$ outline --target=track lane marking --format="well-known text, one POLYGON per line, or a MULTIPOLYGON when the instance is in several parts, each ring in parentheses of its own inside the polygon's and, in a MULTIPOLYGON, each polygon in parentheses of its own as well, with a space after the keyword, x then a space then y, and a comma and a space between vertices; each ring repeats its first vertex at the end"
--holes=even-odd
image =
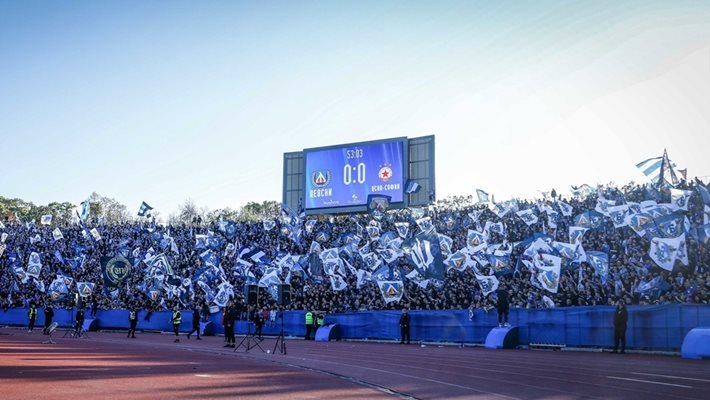
POLYGON ((634 381, 634 382, 649 383, 653 384, 669 386, 678 387, 689 389, 691 389, 694 387, 690 386, 684 385, 659 382, 647 380, 629 378, 610 376, 606 376, 606 378, 619 380, 634 381))
POLYGON ((656 374, 646 373, 636 372, 632 372, 632 374, 639 375, 652 376, 669 378, 674 379, 688 380, 693 381, 706 382, 710 382, 710 380, 697 378, 693 378, 676 376, 668 375, 656 374))

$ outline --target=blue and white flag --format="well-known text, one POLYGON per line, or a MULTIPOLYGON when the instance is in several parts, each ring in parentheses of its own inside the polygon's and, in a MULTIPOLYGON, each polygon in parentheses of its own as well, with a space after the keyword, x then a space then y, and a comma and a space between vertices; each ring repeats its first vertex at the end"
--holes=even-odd
POLYGON ((681 177, 677 171, 677 165, 670 160, 665 149, 662 157, 650 158, 641 162, 636 165, 641 171, 651 182, 656 188, 661 187, 674 187, 680 183, 681 177))
POLYGON ((594 269, 596 273, 600 276, 602 283, 605 284, 607 280, 609 271, 609 261, 608 254, 603 252, 595 251, 587 251, 587 257, 588 261, 594 269))
POLYGON ((395 227, 399 236, 404 239, 408 237, 407 236, 409 232, 409 223, 407 222, 395 222, 395 227))
POLYGON ((3 243, 0 243, 0 256, 1 258, 3 254, 7 247, 8 246, 3 243))
POLYGON ((443 257, 447 257, 448 256, 452 253, 453 239, 450 237, 442 234, 438 234, 438 236, 440 244, 440 249, 443 257))
POLYGON ((608 209, 616 205, 616 201, 614 200, 609 200, 605 198, 601 195, 599 195, 595 209, 595 211, 596 211, 606 216, 608 216, 608 209))
POLYGON ((650 258, 660 267, 668 271, 672 271, 678 256, 678 252, 680 245, 680 238, 672 238, 664 239, 656 237, 651 240, 649 251, 650 258))
POLYGON ((578 215, 574 218, 575 225, 581 227, 592 229, 597 229, 601 227, 603 220, 604 215, 601 213, 594 210, 590 210, 582 213, 578 215))
POLYGON ((563 215, 564 216, 568 217, 572 216, 573 211, 573 207, 565 202, 557 200, 557 204, 560 209, 560 210, 563 215))
POLYGON ((505 235, 505 229, 503 223, 501 222, 494 223, 490 221, 487 221, 484 227, 484 228, 483 232, 486 237, 490 237, 492 233, 495 233, 501 235, 505 235))
POLYGON ((34 237, 30 237, 30 243, 33 244, 37 243, 42 241, 41 236, 38 234, 37 233, 34 237))
POLYGON ((63 235, 60 229, 59 228, 55 228, 52 233, 53 237, 54 240, 57 241, 63 239, 63 235))
POLYGON ((198 234, 194 236, 196 241, 194 248, 198 250, 206 249, 208 246, 208 236, 204 234, 198 234))
POLYGON ((486 236, 481 232, 469 229, 467 233, 467 246, 470 252, 474 253, 483 250, 487 245, 487 241, 486 236))
POLYGON ((90 212, 90 204, 89 199, 86 199, 85 201, 81 203, 81 213, 79 217, 81 221, 86 221, 89 216, 90 212))
POLYGON ((274 220, 270 219, 263 219, 262 223, 263 225, 263 229, 266 231, 270 231, 276 226, 276 222, 274 220))
POLYGON ((512 271, 510 256, 501 256, 492 254, 488 254, 487 258, 490 264, 490 268, 491 268, 494 275, 499 276, 511 274, 513 273, 513 269, 512 271))
POLYGON ((619 206, 607 207, 607 216, 611 219, 613 223, 615 228, 620 228, 629 225, 628 210, 628 205, 621 205, 619 206))
POLYGON ((142 202, 142 203, 138 211, 137 215, 141 217, 150 217, 150 211, 154 208, 150 206, 145 202, 142 202))
POLYGON ((40 223, 43 225, 51 225, 52 221, 52 215, 50 214, 46 214, 48 215, 42 215, 41 218, 40 223))
POLYGON ((400 301, 403 295, 404 289, 403 283, 400 281, 378 281, 377 283, 384 300, 386 304, 396 301, 400 301))
POLYGON ((323 230, 320 230, 316 235, 315 240, 321 243, 325 243, 326 242, 330 239, 330 235, 327 231, 323 230))
POLYGON ((691 196, 693 192, 689 190, 672 189, 670 190, 671 196, 671 204, 677 209, 688 211, 688 203, 691 196))
POLYGON ((432 230, 418 233, 415 237, 404 242, 401 247, 404 252, 408 255, 411 262, 417 269, 424 280, 429 278, 435 286, 443 285, 444 281, 445 270, 438 237, 432 230))
POLYGON ((537 216, 532 209, 527 209, 520 211, 516 212, 516 215, 523 220, 524 223, 528 226, 529 226, 538 222, 538 218, 537 216))
POLYGON ((475 274, 475 277, 482 291, 484 296, 486 296, 491 293, 496 291, 499 285, 499 281, 495 275, 490 275, 490 276, 475 274))
POLYGON ((55 280, 51 282, 48 289, 48 293, 50 297, 53 302, 59 302, 65 300, 68 294, 68 288, 65 281, 63 277, 58 276, 55 280))
MULTIPOLYGON (((212 300, 213 303, 219 307, 225 307, 229 301, 230 299, 230 293, 228 288, 220 288, 219 290, 212 300)), ((204 287, 203 290, 205 290, 204 287)))
POLYGON ((34 278, 38 278, 41 272, 42 266, 41 259, 40 255, 36 252, 31 252, 27 265, 27 269, 26 271, 27 275, 34 278))
POLYGON ((469 259, 467 255, 461 251, 457 251, 449 256, 444 262, 447 267, 447 271, 453 269, 459 271, 464 271, 471 264, 469 259))
POLYGON ((317 222, 316 220, 306 220, 304 224, 306 233, 309 234, 311 234, 317 222))
POLYGON ((476 189, 476 194, 479 202, 482 203, 488 203, 489 201, 489 194, 486 192, 480 189, 476 189))
POLYGON ((88 282, 77 282, 77 290, 79 294, 82 298, 90 297, 92 295, 95 285, 94 283, 88 282))
POLYGON ((341 291, 347 288, 347 284, 343 278, 342 276, 335 274, 329 276, 331 284, 332 290, 335 291, 341 291))
POLYGON ((421 185, 415 181, 411 180, 410 180, 407 185, 405 192, 409 194, 416 193, 421 187, 421 185))
POLYGON ((371 281, 371 272, 362 269, 358 269, 356 272, 357 280, 357 289, 359 289, 366 283, 371 281))
POLYGON ((430 217, 426 217, 416 220, 416 224, 417 224, 421 232, 433 232, 434 230, 434 226, 432 222, 430 217))
POLYGON ((559 286, 561 263, 562 258, 549 254, 540 254, 533 259, 533 264, 535 267, 534 275, 539 283, 541 288, 552 293, 557 293, 559 286))
POLYGON ((677 260, 679 261, 686 266, 690 265, 689 264, 688 254, 687 249, 687 244, 685 234, 682 234, 678 239, 678 245, 677 260))
POLYGON ((672 288, 673 287, 660 276, 658 276, 646 282, 641 282, 634 291, 639 294, 653 298, 658 298, 664 292, 672 288))
POLYGON ((366 225, 366 231, 371 241, 373 241, 377 240, 380 236, 380 228, 377 226, 368 225, 367 227, 366 225))

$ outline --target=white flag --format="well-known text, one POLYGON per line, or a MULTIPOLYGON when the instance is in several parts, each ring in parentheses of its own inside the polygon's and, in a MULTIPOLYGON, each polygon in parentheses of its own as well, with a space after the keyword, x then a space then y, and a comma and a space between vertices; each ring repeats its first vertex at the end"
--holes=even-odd
POLYGON ((44 225, 50 225, 52 221, 52 215, 50 214, 46 214, 48 215, 42 215, 41 218, 41 224, 44 225))
POLYGON ((52 233, 53 237, 55 241, 63 239, 63 235, 60 229, 59 228, 55 228, 55 229, 52 233))
POLYGON ((91 234, 93 238, 97 241, 101 240, 101 237, 97 229, 96 228, 92 228, 90 231, 91 234))

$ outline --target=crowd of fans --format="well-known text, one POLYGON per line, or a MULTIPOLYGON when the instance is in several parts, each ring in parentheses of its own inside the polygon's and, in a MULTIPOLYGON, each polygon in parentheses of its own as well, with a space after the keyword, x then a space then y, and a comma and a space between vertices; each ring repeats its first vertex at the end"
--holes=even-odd
MULTIPOLYGON (((85 225, 73 224, 60 226, 5 220, 0 232, 6 233, 4 254, 0 255, 0 306, 6 308, 27 306, 31 301, 41 305, 51 301, 47 288, 59 272, 78 282, 96 283, 92 296, 81 299, 87 307, 102 309, 128 308, 154 311, 171 308, 177 300, 164 297, 151 298, 138 288, 143 279, 145 250, 152 248, 169 256, 176 276, 192 278, 203 262, 200 258, 201 250, 195 249, 195 236, 209 233, 220 238, 220 264, 237 297, 241 301, 245 278, 235 266, 241 249, 248 247, 261 249, 273 261, 279 254, 308 255, 312 241, 319 239, 322 249, 342 246, 344 234, 360 235, 365 242, 368 236, 360 229, 369 224, 374 216, 367 214, 341 216, 308 216, 299 221, 316 220, 315 225, 301 231, 298 240, 283 235, 280 218, 275 218, 276 227, 266 230, 262 221, 236 223, 236 236, 228 237, 216 223, 209 225, 198 223, 175 226, 166 226, 147 221, 119 224, 102 224, 98 218, 89 218, 85 225), (120 247, 138 255, 133 275, 116 291, 104 290, 100 258, 117 255, 120 247), (32 251, 39 254, 43 266, 39 277, 22 283, 11 267, 8 255, 12 252, 24 265, 32 251), (168 233, 177 247, 176 251, 161 245, 158 238, 168 233), (73 269, 67 260, 84 255, 83 265, 73 269), (99 232, 101 239, 95 240, 84 232, 93 227, 99 232), (51 233, 58 226, 64 238, 54 241, 51 233), (225 247, 234 244, 236 251, 229 252, 225 247), (316 237, 322 232, 329 233, 325 239, 316 237), (41 241, 33 240, 39 234, 41 241)), ((609 255, 609 276, 604 284, 589 264, 563 269, 557 294, 549 293, 531 284, 530 273, 526 268, 516 268, 510 273, 497 278, 509 288, 511 306, 531 308, 550 307, 542 296, 547 296, 558 306, 606 305, 621 297, 629 304, 687 303, 706 304, 710 301, 710 246, 695 235, 687 235, 689 266, 677 264, 671 273, 662 269, 649 257, 649 240, 636 234, 630 227, 615 228, 609 220, 601 228, 587 231, 581 242, 585 250, 603 251, 609 255), (661 291, 639 292, 639 285, 660 276, 665 285, 661 291)), ((495 307, 494 294, 484 295, 471 268, 461 271, 449 268, 442 286, 424 285, 404 279, 404 294, 400 301, 386 303, 376 282, 366 282, 359 287, 354 273, 346 276, 347 288, 335 291, 327 277, 320 283, 307 273, 282 271, 282 279, 290 274, 291 301, 287 309, 336 312, 409 308, 435 310, 495 307)), ((437 231, 453 238, 452 251, 466 247, 467 230, 479 228, 489 221, 505 223, 505 235, 492 234, 488 242, 512 245, 512 265, 517 265, 516 260, 524 249, 514 245, 537 233, 544 232, 560 242, 568 242, 568 227, 574 225, 573 216, 595 208, 599 192, 587 196, 562 199, 575 209, 571 217, 559 216, 556 229, 551 228, 544 213, 539 213, 539 221, 529 226, 512 212, 500 218, 484 204, 474 204, 471 199, 453 198, 422 210, 432 220, 437 231), (470 215, 475 211, 481 211, 476 222, 470 215)), ((418 230, 410 209, 387 211, 379 220, 382 232, 396 232, 395 222, 410 222, 409 237, 418 230)), ((629 186, 622 190, 608 187, 598 189, 632 202, 647 200, 648 192, 641 186, 629 186)), ((704 202, 696 192, 690 199, 687 215, 693 230, 704 224, 704 202)), ((413 267, 405 255, 389 265, 403 278, 413 267)), ((277 308, 277 302, 272 291, 260 290, 259 307, 277 308)), ((185 308, 205 303, 205 293, 195 286, 189 300, 180 305, 185 308)), ((355 256, 349 262, 355 269, 367 269, 360 257, 355 256)), ((519 209, 532 208, 541 202, 519 201, 519 209)), ((692 190, 701 182, 683 183, 681 187, 692 190)), ((70 307, 75 296, 69 296, 65 304, 70 307)), ((551 204, 558 199, 547 198, 546 203, 551 204)), ((255 268, 255 280, 259 279, 259 270, 255 268)), ((310 264, 304 263, 304 269, 308 272, 310 264)))

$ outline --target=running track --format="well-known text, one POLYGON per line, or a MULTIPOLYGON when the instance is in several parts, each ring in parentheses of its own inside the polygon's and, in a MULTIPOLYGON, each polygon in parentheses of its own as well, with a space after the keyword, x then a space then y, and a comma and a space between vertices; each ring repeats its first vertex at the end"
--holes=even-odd
MULTIPOLYGON (((181 337, 181 343, 172 343, 173 335, 139 334, 137 339, 126 339, 122 333, 91 332, 88 339, 62 339, 63 332, 53 335, 58 343, 53 345, 41 344, 48 337, 16 329, 0 329, 0 399, 54 399, 58 396, 87 399, 222 399, 245 398, 272 399, 374 399, 387 398, 446 399, 653 399, 710 399, 710 361, 683 360, 677 357, 648 355, 514 350, 497 351, 484 349, 352 342, 334 342, 328 343, 287 340, 288 355, 262 353, 256 348, 247 353, 222 347, 223 337, 208 337, 199 342, 181 337)), ((261 345, 266 350, 274 349, 274 339, 268 337, 261 345)))

